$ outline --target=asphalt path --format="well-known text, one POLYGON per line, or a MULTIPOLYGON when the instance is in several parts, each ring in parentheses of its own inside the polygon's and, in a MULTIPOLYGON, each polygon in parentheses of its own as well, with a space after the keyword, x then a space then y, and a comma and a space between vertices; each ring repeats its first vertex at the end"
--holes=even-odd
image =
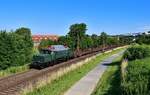
POLYGON ((108 64, 111 64, 115 58, 116 58, 122 55, 123 53, 123 51, 120 52, 116 54, 113 54, 113 55, 107 58, 101 62, 92 70, 82 78, 69 89, 64 95, 91 95, 97 85, 97 84, 99 80, 102 76, 103 74, 106 70, 108 66, 108 64))

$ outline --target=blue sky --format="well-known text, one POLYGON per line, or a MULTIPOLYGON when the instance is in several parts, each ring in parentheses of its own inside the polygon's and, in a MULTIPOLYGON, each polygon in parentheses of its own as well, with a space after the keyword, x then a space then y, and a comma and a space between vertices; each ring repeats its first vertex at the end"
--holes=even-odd
POLYGON ((88 29, 87 33, 90 34, 99 34, 103 31, 107 32, 109 34, 121 34, 135 32, 140 32, 150 30, 150 0, 0 0, 0 28, 1 30, 6 29, 6 30, 15 29, 21 27, 27 27, 31 29, 32 30, 32 34, 49 34, 64 35, 68 33, 69 29, 69 27, 71 24, 84 22, 88 25, 88 29))

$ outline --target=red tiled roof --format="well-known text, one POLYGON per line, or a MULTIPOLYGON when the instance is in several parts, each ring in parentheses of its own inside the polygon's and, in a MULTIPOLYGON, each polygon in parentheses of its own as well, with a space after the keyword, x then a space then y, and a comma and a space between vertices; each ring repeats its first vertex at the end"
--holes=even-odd
POLYGON ((59 40, 58 39, 58 36, 56 35, 33 35, 32 38, 33 41, 36 42, 40 42, 40 41, 45 39, 45 40, 49 39, 55 41, 59 40))

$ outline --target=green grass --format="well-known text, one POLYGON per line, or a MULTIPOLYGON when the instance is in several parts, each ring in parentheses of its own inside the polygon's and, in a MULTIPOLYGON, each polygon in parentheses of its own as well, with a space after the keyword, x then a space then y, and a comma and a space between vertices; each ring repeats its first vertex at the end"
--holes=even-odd
POLYGON ((127 64, 127 68, 126 66, 125 68, 121 73, 123 77, 122 76, 121 85, 122 95, 150 95, 150 62, 149 64, 150 60, 150 50, 149 45, 135 45, 137 46, 132 46, 128 49, 127 50, 124 55, 129 61, 127 64))
POLYGON ((129 61, 128 64, 127 68, 125 70, 125 75, 123 79, 121 78, 120 63, 120 59, 119 57, 116 62, 115 60, 112 66, 111 64, 110 66, 107 70, 103 75, 98 84, 95 90, 92 95, 150 95, 150 66, 149 61, 150 63, 150 57, 146 57, 148 58, 133 60, 134 61, 129 61))
POLYGON ((99 83, 98 83, 96 88, 92 95, 121 95, 120 84, 121 83, 119 69, 120 62, 122 58, 122 56, 119 57, 113 61, 114 62, 110 64, 108 68, 104 73, 102 77, 99 81, 99 83))
POLYGON ((39 88, 35 88, 32 92, 27 93, 26 95, 61 95, 68 89, 76 82, 79 80, 86 74, 96 66, 96 65, 109 56, 118 52, 124 49, 117 49, 119 50, 115 50, 111 52, 100 55, 88 62, 88 64, 85 64, 79 68, 76 69, 69 72, 58 78, 54 80, 50 83, 46 85, 39 88))
POLYGON ((149 64, 150 60, 150 57, 147 57, 147 58, 135 60, 133 61, 129 61, 126 71, 126 75, 125 76, 123 81, 122 79, 122 95, 150 95, 150 62, 149 64))
POLYGON ((5 70, 1 70, 0 73, 0 77, 4 77, 10 75, 17 73, 22 72, 29 70, 29 69, 28 65, 22 65, 24 66, 11 67, 5 70))

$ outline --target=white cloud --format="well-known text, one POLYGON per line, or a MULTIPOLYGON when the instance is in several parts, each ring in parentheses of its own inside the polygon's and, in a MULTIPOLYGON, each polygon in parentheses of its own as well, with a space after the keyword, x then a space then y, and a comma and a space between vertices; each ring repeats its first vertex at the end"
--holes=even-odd
POLYGON ((145 26, 138 28, 138 30, 143 31, 150 31, 150 25, 145 25, 145 26))

